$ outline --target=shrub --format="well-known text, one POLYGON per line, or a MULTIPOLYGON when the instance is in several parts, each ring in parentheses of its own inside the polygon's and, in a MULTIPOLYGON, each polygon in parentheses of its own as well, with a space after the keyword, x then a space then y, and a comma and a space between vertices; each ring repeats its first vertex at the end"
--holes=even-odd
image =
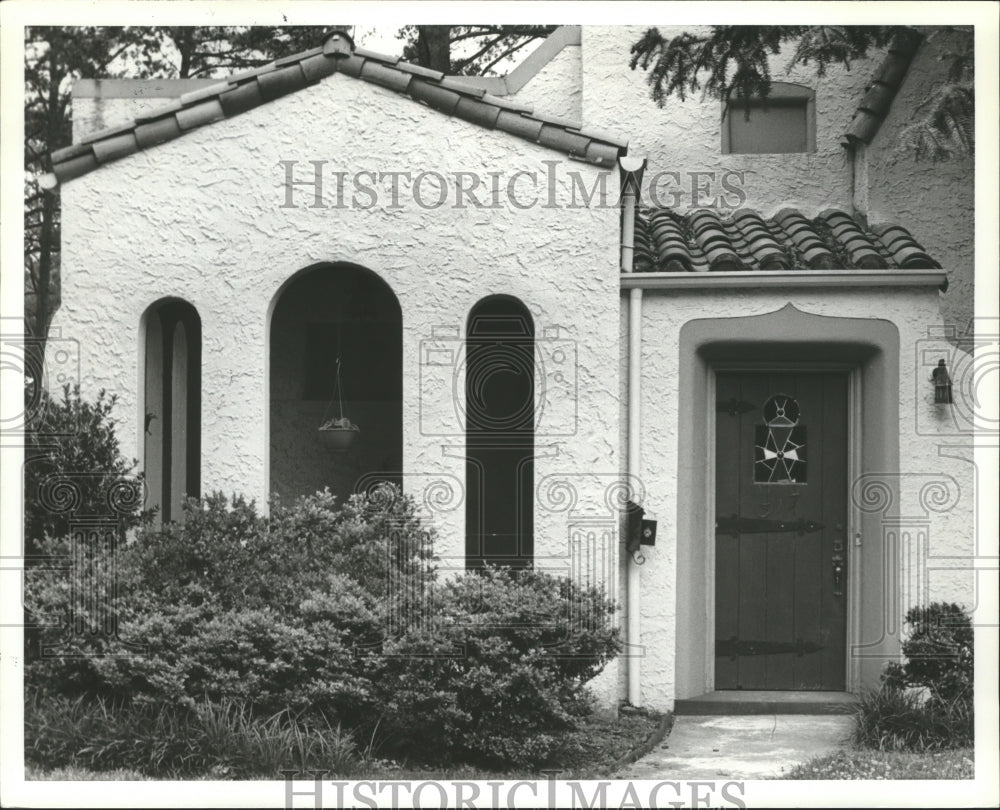
MULTIPOLYGON (((35 571, 27 580, 25 593, 36 614, 62 619, 45 633, 45 642, 55 646, 59 654, 31 663, 27 675, 33 685, 72 697, 81 694, 143 702, 168 701, 191 707, 203 697, 215 702, 228 698, 250 703, 259 714, 287 710, 336 716, 353 723, 371 711, 372 684, 357 650, 380 645, 386 623, 385 577, 410 584, 401 591, 420 592, 420 582, 429 576, 430 537, 420 531, 410 502, 398 496, 378 511, 371 496, 356 496, 341 507, 329 493, 320 493, 286 508, 277 503, 270 521, 258 515, 252 503, 218 494, 187 504, 185 523, 142 530, 134 543, 119 549, 113 561, 96 554, 71 572, 35 571), (118 593, 113 618, 119 634, 65 633, 70 621, 86 627, 100 626, 100 603, 72 604, 72 594, 91 582, 116 580, 118 593)), ((65 541, 48 540, 45 547, 53 553, 66 553, 65 541)))
MULTIPOLYGON (((319 493, 286 506, 276 502, 268 519, 259 515, 252 503, 216 494, 187 504, 184 523, 144 529, 111 559, 98 553, 81 559, 73 572, 35 571, 27 578, 26 595, 36 614, 61 620, 45 631, 45 639, 59 654, 30 663, 25 682, 52 695, 94 698, 135 711, 166 704, 194 712, 205 700, 214 706, 234 701, 260 720, 287 709, 308 723, 331 717, 368 738, 377 727, 392 740, 393 751, 412 756, 522 765, 543 763, 566 747, 570 729, 589 709, 585 684, 619 651, 618 633, 611 625, 615 606, 599 591, 542 573, 487 570, 437 584, 431 553, 432 537, 417 520, 412 502, 392 488, 339 503, 328 493, 319 493), (118 597, 109 620, 100 615, 101 600, 72 603, 81 588, 101 581, 116 582, 118 597), (118 632, 66 632, 72 621, 82 628, 116 627, 118 632)), ((44 543, 52 553, 66 553, 65 541, 50 539, 44 543)))
POLYGON ((884 681, 880 689, 862 693, 857 710, 854 740, 857 745, 883 751, 925 751, 967 747, 973 745, 973 720, 971 704, 962 700, 928 700, 918 693, 884 681))
MULTIPOLYGON (((82 399, 79 388, 65 385, 60 401, 39 386, 26 386, 26 434, 24 492, 25 563, 28 569, 40 565, 45 554, 66 555, 70 547, 67 541, 72 518, 97 518, 114 525, 117 540, 123 539, 126 531, 148 520, 152 512, 141 512, 143 476, 133 472, 136 463, 121 454, 112 416, 116 398, 101 390, 93 404, 82 399), (61 542, 54 548, 45 538, 58 538, 61 542)), ((30 602, 26 602, 24 648, 26 661, 31 661, 39 654, 41 617, 32 613, 30 602)))
POLYGON ((130 769, 146 775, 178 777, 209 774, 229 778, 276 778, 281 769, 318 769, 347 776, 359 765, 356 747, 352 735, 324 721, 310 724, 284 710, 264 719, 255 716, 246 705, 227 700, 218 703, 202 700, 190 707, 150 703, 139 705, 103 700, 33 694, 27 703, 25 717, 25 760, 47 768, 80 767, 95 771, 130 769))
POLYGON ((956 604, 934 603, 924 608, 911 608, 906 615, 906 622, 912 629, 902 646, 906 662, 888 664, 879 690, 862 694, 856 718, 855 741, 860 745, 881 750, 911 750, 920 751, 971 746, 974 738, 974 682, 973 631, 969 614, 956 604))
POLYGON ((971 703, 974 685, 973 629, 970 616, 964 609, 954 603, 932 603, 925 608, 913 607, 907 613, 905 619, 911 631, 902 645, 902 651, 907 660, 903 665, 893 664, 887 668, 887 679, 899 685, 927 688, 931 698, 943 700, 966 699, 971 703))
POLYGON ((109 512, 108 493, 120 482, 113 510, 122 530, 138 526, 148 514, 141 512, 141 474, 135 473, 136 460, 127 460, 121 453, 112 415, 117 398, 101 390, 93 403, 82 399, 79 386, 65 385, 60 401, 40 387, 27 407, 24 496, 25 534, 28 554, 37 553, 36 543, 45 537, 64 537, 68 535, 71 516, 103 515, 109 512), (61 488, 54 492, 46 491, 53 486, 61 488))
POLYGON ((432 597, 429 627, 412 631, 386 645, 387 656, 378 659, 378 686, 392 740, 405 751, 445 751, 453 758, 484 764, 539 766, 566 752, 567 734, 591 708, 584 685, 620 650, 618 632, 613 626, 614 606, 599 589, 581 586, 569 580, 530 570, 488 569, 480 573, 470 572, 444 583, 432 597))

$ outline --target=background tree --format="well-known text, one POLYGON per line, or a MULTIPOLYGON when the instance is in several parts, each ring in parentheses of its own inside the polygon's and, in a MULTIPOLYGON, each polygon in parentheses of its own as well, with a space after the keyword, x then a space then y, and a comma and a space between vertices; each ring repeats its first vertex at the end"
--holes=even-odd
POLYGON ((942 57, 950 63, 939 88, 916 109, 913 121, 903 132, 900 143, 918 157, 939 160, 968 156, 974 153, 974 55, 972 26, 911 29, 903 26, 713 26, 703 35, 684 32, 668 39, 656 28, 650 28, 631 47, 630 68, 647 70, 652 99, 662 108, 672 94, 684 101, 687 94, 702 91, 706 96, 718 99, 768 97, 772 81, 770 59, 786 48, 795 47, 787 71, 798 65, 815 65, 817 75, 823 76, 831 63, 850 67, 853 61, 867 56, 871 51, 885 48, 905 32, 916 30, 929 41, 944 34, 954 34, 942 57))
POLYGON ((84 78, 174 78, 217 77, 236 70, 249 69, 317 45, 329 27, 300 26, 271 28, 237 27, 32 27, 25 30, 25 124, 24 147, 25 187, 25 332, 34 338, 29 350, 39 356, 28 358, 30 366, 37 368, 51 319, 59 304, 60 202, 58 189, 44 193, 37 183, 41 175, 51 171, 51 152, 72 144, 71 93, 73 80, 84 78))
MULTIPOLYGON (((24 148, 25 182, 25 332, 35 338, 28 350, 37 356, 28 358, 29 366, 38 369, 51 319, 60 302, 60 191, 43 192, 37 183, 40 176, 51 171, 50 153, 72 143, 71 92, 73 80, 87 78, 217 78, 238 70, 251 69, 319 45, 326 33, 342 26, 235 27, 231 26, 190 27, 30 27, 25 32, 25 129, 24 148)), ((527 45, 548 35, 556 26, 405 26, 399 33, 406 43, 403 57, 419 64, 455 74, 487 75, 527 45)))
POLYGON ((405 26, 398 31, 405 44, 402 59, 442 72, 457 75, 481 76, 496 75, 497 67, 535 40, 546 37, 559 26, 554 25, 466 26, 405 26))

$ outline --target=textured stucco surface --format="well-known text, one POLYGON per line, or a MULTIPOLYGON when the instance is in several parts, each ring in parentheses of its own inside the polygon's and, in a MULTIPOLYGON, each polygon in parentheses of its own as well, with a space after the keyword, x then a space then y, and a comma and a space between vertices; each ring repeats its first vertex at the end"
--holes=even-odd
MULTIPOLYGON (((930 557, 902 559, 898 573, 903 590, 900 608, 931 598, 969 603, 971 577, 943 558, 968 559, 974 552, 972 467, 962 456, 967 452, 968 440, 934 404, 928 368, 918 366, 917 358, 942 348, 941 342, 928 339, 928 326, 938 318, 938 293, 918 290, 884 290, 876 297, 867 292, 765 291, 745 290, 728 292, 708 291, 645 293, 643 306, 642 485, 646 492, 648 516, 659 520, 656 548, 645 551, 646 561, 641 569, 642 641, 646 652, 641 661, 643 704, 662 709, 671 708, 674 698, 694 695, 677 693, 674 671, 677 624, 676 581, 686 573, 677 569, 678 477, 686 466, 678 454, 678 387, 680 358, 677 350, 681 327, 690 320, 762 314, 779 310, 790 302, 802 312, 833 317, 885 319, 896 325, 900 336, 899 456, 898 501, 886 504, 886 525, 905 524, 914 535, 925 526, 930 557)), ((622 317, 621 342, 627 342, 627 316, 622 317)), ((712 618, 706 616, 705 634, 713 632, 712 618)), ((789 335, 789 340, 809 340, 809 334, 789 335)), ((622 398, 627 400, 626 379, 622 378, 622 398)))
MULTIPOLYGON (((486 294, 507 293, 522 299, 535 317, 539 410, 535 470, 536 552, 540 566, 604 580, 623 602, 625 565, 619 565, 614 509, 626 463, 627 297, 618 298, 618 210, 545 207, 545 161, 559 160, 555 198, 561 205, 572 195, 564 172, 578 170, 589 189, 598 172, 542 148, 444 116, 381 88, 334 75, 318 85, 108 166, 63 187, 63 304, 52 327, 80 343, 83 388, 116 390, 123 452, 139 456, 142 313, 162 296, 181 296, 196 306, 203 323, 203 490, 241 491, 264 501, 268 490, 269 445, 293 446, 268 432, 268 315, 280 288, 298 271, 317 262, 352 262, 371 269, 393 288, 403 316, 403 479, 440 533, 438 551, 447 566, 461 567, 464 538, 464 483, 461 344, 469 308, 486 294), (518 170, 538 173, 537 191, 523 178, 517 193, 539 204, 521 211, 503 199, 497 208, 454 207, 455 183, 449 176, 450 201, 436 210, 421 209, 404 190, 400 207, 390 206, 388 184, 379 185, 380 204, 371 208, 310 208, 312 189, 295 189, 296 208, 286 209, 282 160, 297 160, 296 180, 312 178, 311 160, 326 160, 326 202, 333 203, 337 171, 502 172, 501 191, 518 170)), ((926 516, 931 555, 960 557, 972 553, 971 475, 964 423, 933 405, 927 357, 952 356, 947 341, 928 338, 942 321, 959 324, 972 307, 971 165, 913 167, 912 158, 889 156, 895 135, 926 90, 934 58, 922 50, 863 167, 871 188, 852 197, 852 171, 839 141, 880 55, 818 78, 811 67, 786 74, 779 56, 773 70, 775 80, 802 83, 816 90, 817 152, 799 155, 721 155, 720 103, 692 98, 656 108, 641 71, 627 70, 628 49, 646 27, 584 27, 582 45, 566 47, 515 96, 543 111, 627 136, 632 154, 648 157, 647 184, 660 172, 679 172, 680 178, 660 177, 661 204, 688 206, 695 184, 729 208, 738 200, 717 182, 725 171, 742 173, 740 204, 768 215, 789 205, 812 217, 824 208, 863 203, 872 222, 899 221, 952 273, 947 295, 921 291, 698 291, 646 294, 644 313, 641 482, 649 517, 659 520, 657 546, 645 551, 642 582, 643 703, 668 709, 676 696, 677 553, 678 335, 690 319, 771 313, 790 302, 805 312, 842 317, 888 319, 900 329, 900 499, 895 515, 926 516), (943 487, 927 490, 918 470, 943 478, 943 487), (714 172, 716 180, 691 178, 692 172, 714 172)), ((970 577, 943 564, 928 567, 930 596, 968 602, 970 577)), ((612 666, 596 682, 605 704, 624 692, 624 667, 612 666)), ((314 430, 314 414, 305 413, 302 429, 314 430)), ((912 565, 901 572, 908 582, 918 570, 912 565)))
POLYGON ((533 107, 537 110, 545 113, 578 121, 582 120, 583 87, 581 80, 582 67, 581 62, 582 48, 578 45, 568 45, 557 54, 512 97, 516 101, 533 107))
MULTIPOLYGON (((809 217, 828 207, 848 208, 851 200, 851 177, 849 164, 838 139, 849 121, 877 62, 871 59, 855 62, 850 71, 831 65, 825 77, 816 77, 814 66, 786 71, 787 51, 772 59, 772 80, 802 84, 816 90, 816 152, 798 154, 728 155, 721 154, 721 103, 695 94, 682 101, 672 96, 661 109, 650 97, 645 71, 628 69, 629 48, 649 26, 637 26, 584 26, 582 34, 583 60, 583 115, 587 125, 625 130, 630 154, 649 158, 643 200, 650 201, 648 186, 653 182, 659 190, 659 204, 685 208, 690 204, 758 208, 766 217, 785 206, 799 207, 809 217), (746 198, 741 204, 735 194, 720 186, 722 172, 746 172, 742 185, 733 178, 729 184, 743 188, 746 198), (716 172, 717 180, 702 177, 694 182, 690 172, 716 172), (692 192, 693 183, 707 190, 697 200, 692 192), (679 180, 665 175, 656 183, 658 172, 679 172, 679 180)), ((699 26, 660 26, 663 36, 674 36, 685 30, 698 33, 699 26)))
MULTIPOLYGON (((91 397, 100 386, 118 393, 119 434, 124 454, 139 457, 140 318, 148 306, 164 296, 181 296, 198 308, 203 328, 202 489, 242 492, 264 502, 268 492, 268 328, 270 308, 281 286, 299 270, 318 262, 348 261, 369 268, 390 285, 403 309, 404 465, 405 485, 423 504, 440 535, 437 550, 448 566, 461 566, 464 547, 464 437, 454 391, 464 391, 460 345, 469 309, 482 297, 501 292, 521 298, 535 319, 539 417, 536 435, 536 550, 541 566, 569 568, 575 540, 591 551, 577 555, 574 571, 600 579, 617 567, 611 500, 618 477, 618 209, 567 207, 570 169, 579 172, 589 188, 598 170, 534 145, 448 117, 382 89, 337 74, 306 90, 98 170, 63 187, 63 304, 53 328, 80 342, 83 389, 91 397), (312 180, 311 160, 327 160, 327 171, 437 171, 448 176, 451 202, 431 211, 420 207, 404 192, 393 209, 387 184, 379 189, 379 205, 369 208, 312 208, 312 188, 296 189, 293 208, 285 208, 283 159, 298 161, 296 180, 312 180), (502 189, 517 170, 539 174, 537 192, 527 177, 517 183, 521 211, 502 197, 498 208, 454 207, 454 172, 502 172, 502 189), (558 161, 553 207, 545 207, 547 161, 558 161), (454 352, 450 364, 426 364, 428 347, 454 352)), ((437 200, 429 179, 423 187, 425 202, 437 200)), ((331 173, 325 190, 333 204, 335 181, 331 173)))
POLYGON ((865 150, 868 178, 868 215, 871 223, 900 222, 950 273, 948 294, 941 300, 945 324, 965 333, 974 313, 974 159, 967 158, 935 163, 926 158, 921 161, 901 146, 900 133, 914 121, 914 112, 931 97, 940 84, 944 68, 951 63, 942 55, 960 50, 961 45, 954 34, 943 34, 922 42, 887 117, 871 145, 865 150))

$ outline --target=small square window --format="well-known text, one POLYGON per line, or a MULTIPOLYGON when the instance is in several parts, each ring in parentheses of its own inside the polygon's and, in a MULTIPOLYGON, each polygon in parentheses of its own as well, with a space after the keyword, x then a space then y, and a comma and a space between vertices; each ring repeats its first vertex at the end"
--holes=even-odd
POLYGON ((775 83, 767 99, 752 99, 748 101, 732 98, 725 104, 722 125, 722 152, 726 154, 783 154, 815 151, 814 95, 810 89, 793 85, 775 83))

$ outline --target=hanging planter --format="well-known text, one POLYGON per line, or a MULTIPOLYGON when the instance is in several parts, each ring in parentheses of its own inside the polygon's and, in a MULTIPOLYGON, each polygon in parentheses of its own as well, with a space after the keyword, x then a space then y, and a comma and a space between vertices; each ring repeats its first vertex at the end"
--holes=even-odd
POLYGON ((344 416, 342 400, 342 386, 340 378, 340 358, 338 357, 336 363, 336 373, 333 397, 328 405, 319 429, 320 442, 332 452, 342 453, 348 451, 355 443, 360 434, 360 428, 348 418, 344 416), (335 399, 337 401, 340 417, 328 418, 328 413, 335 399))
POLYGON ((345 452, 351 448, 360 434, 359 427, 346 418, 330 419, 319 427, 319 434, 321 443, 333 452, 345 452))

